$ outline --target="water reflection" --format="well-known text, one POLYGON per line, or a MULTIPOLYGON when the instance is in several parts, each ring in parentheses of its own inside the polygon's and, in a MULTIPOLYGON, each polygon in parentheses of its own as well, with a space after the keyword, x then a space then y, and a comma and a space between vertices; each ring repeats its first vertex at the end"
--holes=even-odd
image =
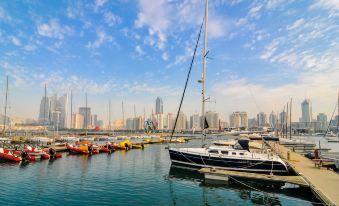
MULTIPOLYGON (((279 187, 274 187, 257 182, 253 182, 241 180, 237 180, 240 182, 231 181, 225 184, 208 184, 204 182, 203 175, 196 170, 192 170, 175 166, 171 166, 168 174, 165 178, 168 182, 170 186, 171 197, 174 205, 176 200, 175 195, 175 181, 185 181, 198 182, 198 186, 202 188, 202 196, 204 205, 214 205, 211 203, 226 204, 233 202, 229 199, 239 199, 232 195, 232 193, 244 201, 242 204, 250 205, 254 204, 259 205, 284 205, 283 202, 287 200, 292 201, 296 201, 298 197, 297 203, 302 203, 302 205, 307 205, 309 200, 312 195, 308 188, 288 188, 282 189, 279 187)), ((311 201, 317 202, 316 198, 311 201)))

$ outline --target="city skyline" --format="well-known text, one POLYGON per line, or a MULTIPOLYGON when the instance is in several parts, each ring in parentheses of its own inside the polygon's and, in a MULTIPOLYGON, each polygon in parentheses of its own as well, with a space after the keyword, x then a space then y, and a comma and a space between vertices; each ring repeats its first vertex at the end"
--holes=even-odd
MULTIPOLYGON (((155 97, 161 96, 166 104, 166 110, 175 113, 178 106, 199 25, 202 20, 204 1, 145 1, 102 1, 83 2, 54 2, 53 4, 5 1, 0 2, 0 22, 2 26, 0 30, 0 86, 0 107, 4 106, 4 95, 5 76, 9 74, 10 84, 9 96, 10 112, 11 117, 36 118, 38 110, 36 105, 40 104, 44 84, 48 85, 48 95, 74 91, 74 107, 84 106, 84 92, 89 94, 89 104, 102 120, 107 121, 107 99, 112 98, 112 120, 121 117, 121 100, 125 103, 126 116, 134 116, 133 105, 136 105, 137 114, 142 115, 145 107, 147 115, 152 111, 155 97)), ((218 111, 225 120, 234 111, 247 111, 250 118, 261 112, 268 114, 272 111, 280 112, 284 104, 293 98, 292 119, 297 122, 301 114, 299 102, 307 98, 311 99, 313 114, 324 113, 329 116, 333 110, 339 86, 337 79, 339 75, 337 52, 339 48, 339 25, 337 24, 339 5, 336 1, 267 1, 263 2, 239 1, 213 1, 210 6, 209 57, 207 64, 207 95, 217 103, 207 103, 207 110, 218 111)), ((202 44, 200 44, 183 106, 185 113, 192 114, 201 110, 200 85, 195 81, 201 77, 202 44)))

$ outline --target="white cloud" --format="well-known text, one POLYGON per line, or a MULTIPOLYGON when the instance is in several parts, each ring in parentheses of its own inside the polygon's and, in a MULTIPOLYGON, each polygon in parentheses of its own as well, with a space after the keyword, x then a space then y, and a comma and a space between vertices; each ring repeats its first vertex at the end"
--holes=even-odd
POLYGON ((5 22, 10 22, 12 19, 10 15, 4 10, 6 9, 3 9, 0 5, 0 20, 7 21, 5 22))
POLYGON ((37 29, 39 35, 48 37, 52 38, 63 39, 65 35, 70 35, 74 32, 73 31, 69 26, 61 26, 58 20, 56 19, 52 19, 48 22, 50 23, 45 23, 38 25, 37 29))
POLYGON ((37 47, 36 46, 32 44, 29 44, 24 46, 24 50, 29 51, 35 51, 37 47))
POLYGON ((248 13, 248 16, 252 18, 258 18, 260 17, 260 13, 259 13, 263 6, 264 5, 259 5, 261 4, 257 5, 256 5, 251 8, 248 13))
POLYGON ((14 44, 16 46, 21 46, 21 42, 17 37, 13 36, 11 36, 10 39, 13 45, 14 44))
POLYGON ((141 47, 142 46, 138 45, 135 47, 135 51, 137 55, 137 56, 141 56, 145 54, 145 53, 141 47))
POLYGON ((105 33, 106 32, 102 29, 100 28, 96 30, 97 38, 94 42, 88 42, 86 46, 87 48, 96 49, 100 47, 103 43, 108 42, 113 42, 113 37, 105 33))
POLYGON ((315 3, 310 6, 310 9, 321 8, 332 10, 335 10, 339 11, 339 1, 337 0, 316 0, 315 3))
POLYGON ((295 21, 295 22, 290 25, 289 24, 286 28, 287 30, 291 30, 296 29, 303 25, 305 22, 306 21, 302 18, 295 21))
POLYGON ((157 46, 159 49, 163 49, 167 40, 167 37, 166 32, 170 25, 170 14, 171 16, 170 8, 167 1, 165 0, 139 0, 140 11, 139 11, 137 20, 135 21, 135 25, 137 28, 141 28, 147 25, 149 28, 148 32, 151 37, 157 36, 157 46))
POLYGON ((183 63, 188 61, 188 59, 192 57, 193 53, 193 49, 189 47, 186 47, 185 50, 184 54, 180 55, 177 55, 175 58, 175 59, 174 63, 169 64, 167 67, 167 68, 171 68, 172 67, 183 63))
POLYGON ((279 43, 280 45, 281 39, 277 38, 275 39, 269 44, 265 47, 265 50, 260 56, 261 59, 265 59, 265 60, 270 58, 275 52, 278 48, 279 43))
POLYGON ((166 52, 165 51, 162 55, 162 59, 165 61, 167 61, 169 57, 168 53, 166 52))
POLYGON ((104 4, 108 1, 106 0, 96 0, 94 6, 94 11, 99 11, 97 10, 101 7, 105 5, 104 4))
POLYGON ((107 24, 111 27, 115 25, 120 24, 122 21, 121 17, 120 17, 117 15, 116 15, 109 11, 110 12, 106 12, 104 15, 104 19, 107 24))

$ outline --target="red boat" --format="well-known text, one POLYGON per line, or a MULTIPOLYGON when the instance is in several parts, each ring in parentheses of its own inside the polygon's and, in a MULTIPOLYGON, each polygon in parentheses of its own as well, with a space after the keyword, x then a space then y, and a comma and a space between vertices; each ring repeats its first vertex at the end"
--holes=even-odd
MULTIPOLYGON (((42 159, 49 159, 50 157, 50 155, 46 152, 40 149, 35 148, 30 146, 25 146, 24 149, 24 151, 28 152, 28 153, 31 157, 35 157, 34 161, 35 160, 42 159)), ((31 160, 33 160, 32 158, 31 160)))
POLYGON ((100 152, 107 153, 111 153, 115 151, 113 150, 115 150, 111 144, 108 144, 100 146, 100 152))
POLYGON ((58 153, 54 150, 56 149, 50 148, 49 149, 45 149, 44 152, 48 153, 50 155, 50 159, 61 158, 62 156, 62 154, 60 153, 58 153))
POLYGON ((67 144, 66 146, 69 151, 70 152, 76 154, 87 154, 85 155, 89 154, 88 146, 87 145, 79 146, 81 147, 74 146, 70 144, 67 144))
POLYGON ((0 157, 6 160, 14 162, 19 162, 23 159, 18 155, 14 154, 9 150, 5 150, 7 149, 0 148, 0 157))

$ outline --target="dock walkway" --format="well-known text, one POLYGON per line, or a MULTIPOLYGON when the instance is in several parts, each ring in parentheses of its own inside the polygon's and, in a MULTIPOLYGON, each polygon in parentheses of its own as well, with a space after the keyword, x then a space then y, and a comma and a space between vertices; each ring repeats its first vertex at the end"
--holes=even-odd
POLYGON ((308 187, 310 185, 300 176, 282 176, 276 175, 262 174, 246 172, 242 172, 219 169, 207 168, 203 168, 199 170, 199 172, 204 174, 205 178, 205 180, 216 180, 220 181, 221 180, 228 181, 228 177, 239 178, 255 180, 266 181, 282 183, 289 183, 302 186, 304 187, 308 187))
POLYGON ((321 199, 325 204, 330 205, 339 205, 339 175, 333 171, 322 168, 320 169, 315 167, 314 162, 303 156, 295 152, 293 152, 289 149, 278 143, 270 142, 266 144, 268 144, 271 148, 274 151, 282 158, 289 163, 290 166, 309 183, 311 189, 319 199, 321 199), (289 161, 287 158, 287 154, 289 151, 290 155, 289 161))

